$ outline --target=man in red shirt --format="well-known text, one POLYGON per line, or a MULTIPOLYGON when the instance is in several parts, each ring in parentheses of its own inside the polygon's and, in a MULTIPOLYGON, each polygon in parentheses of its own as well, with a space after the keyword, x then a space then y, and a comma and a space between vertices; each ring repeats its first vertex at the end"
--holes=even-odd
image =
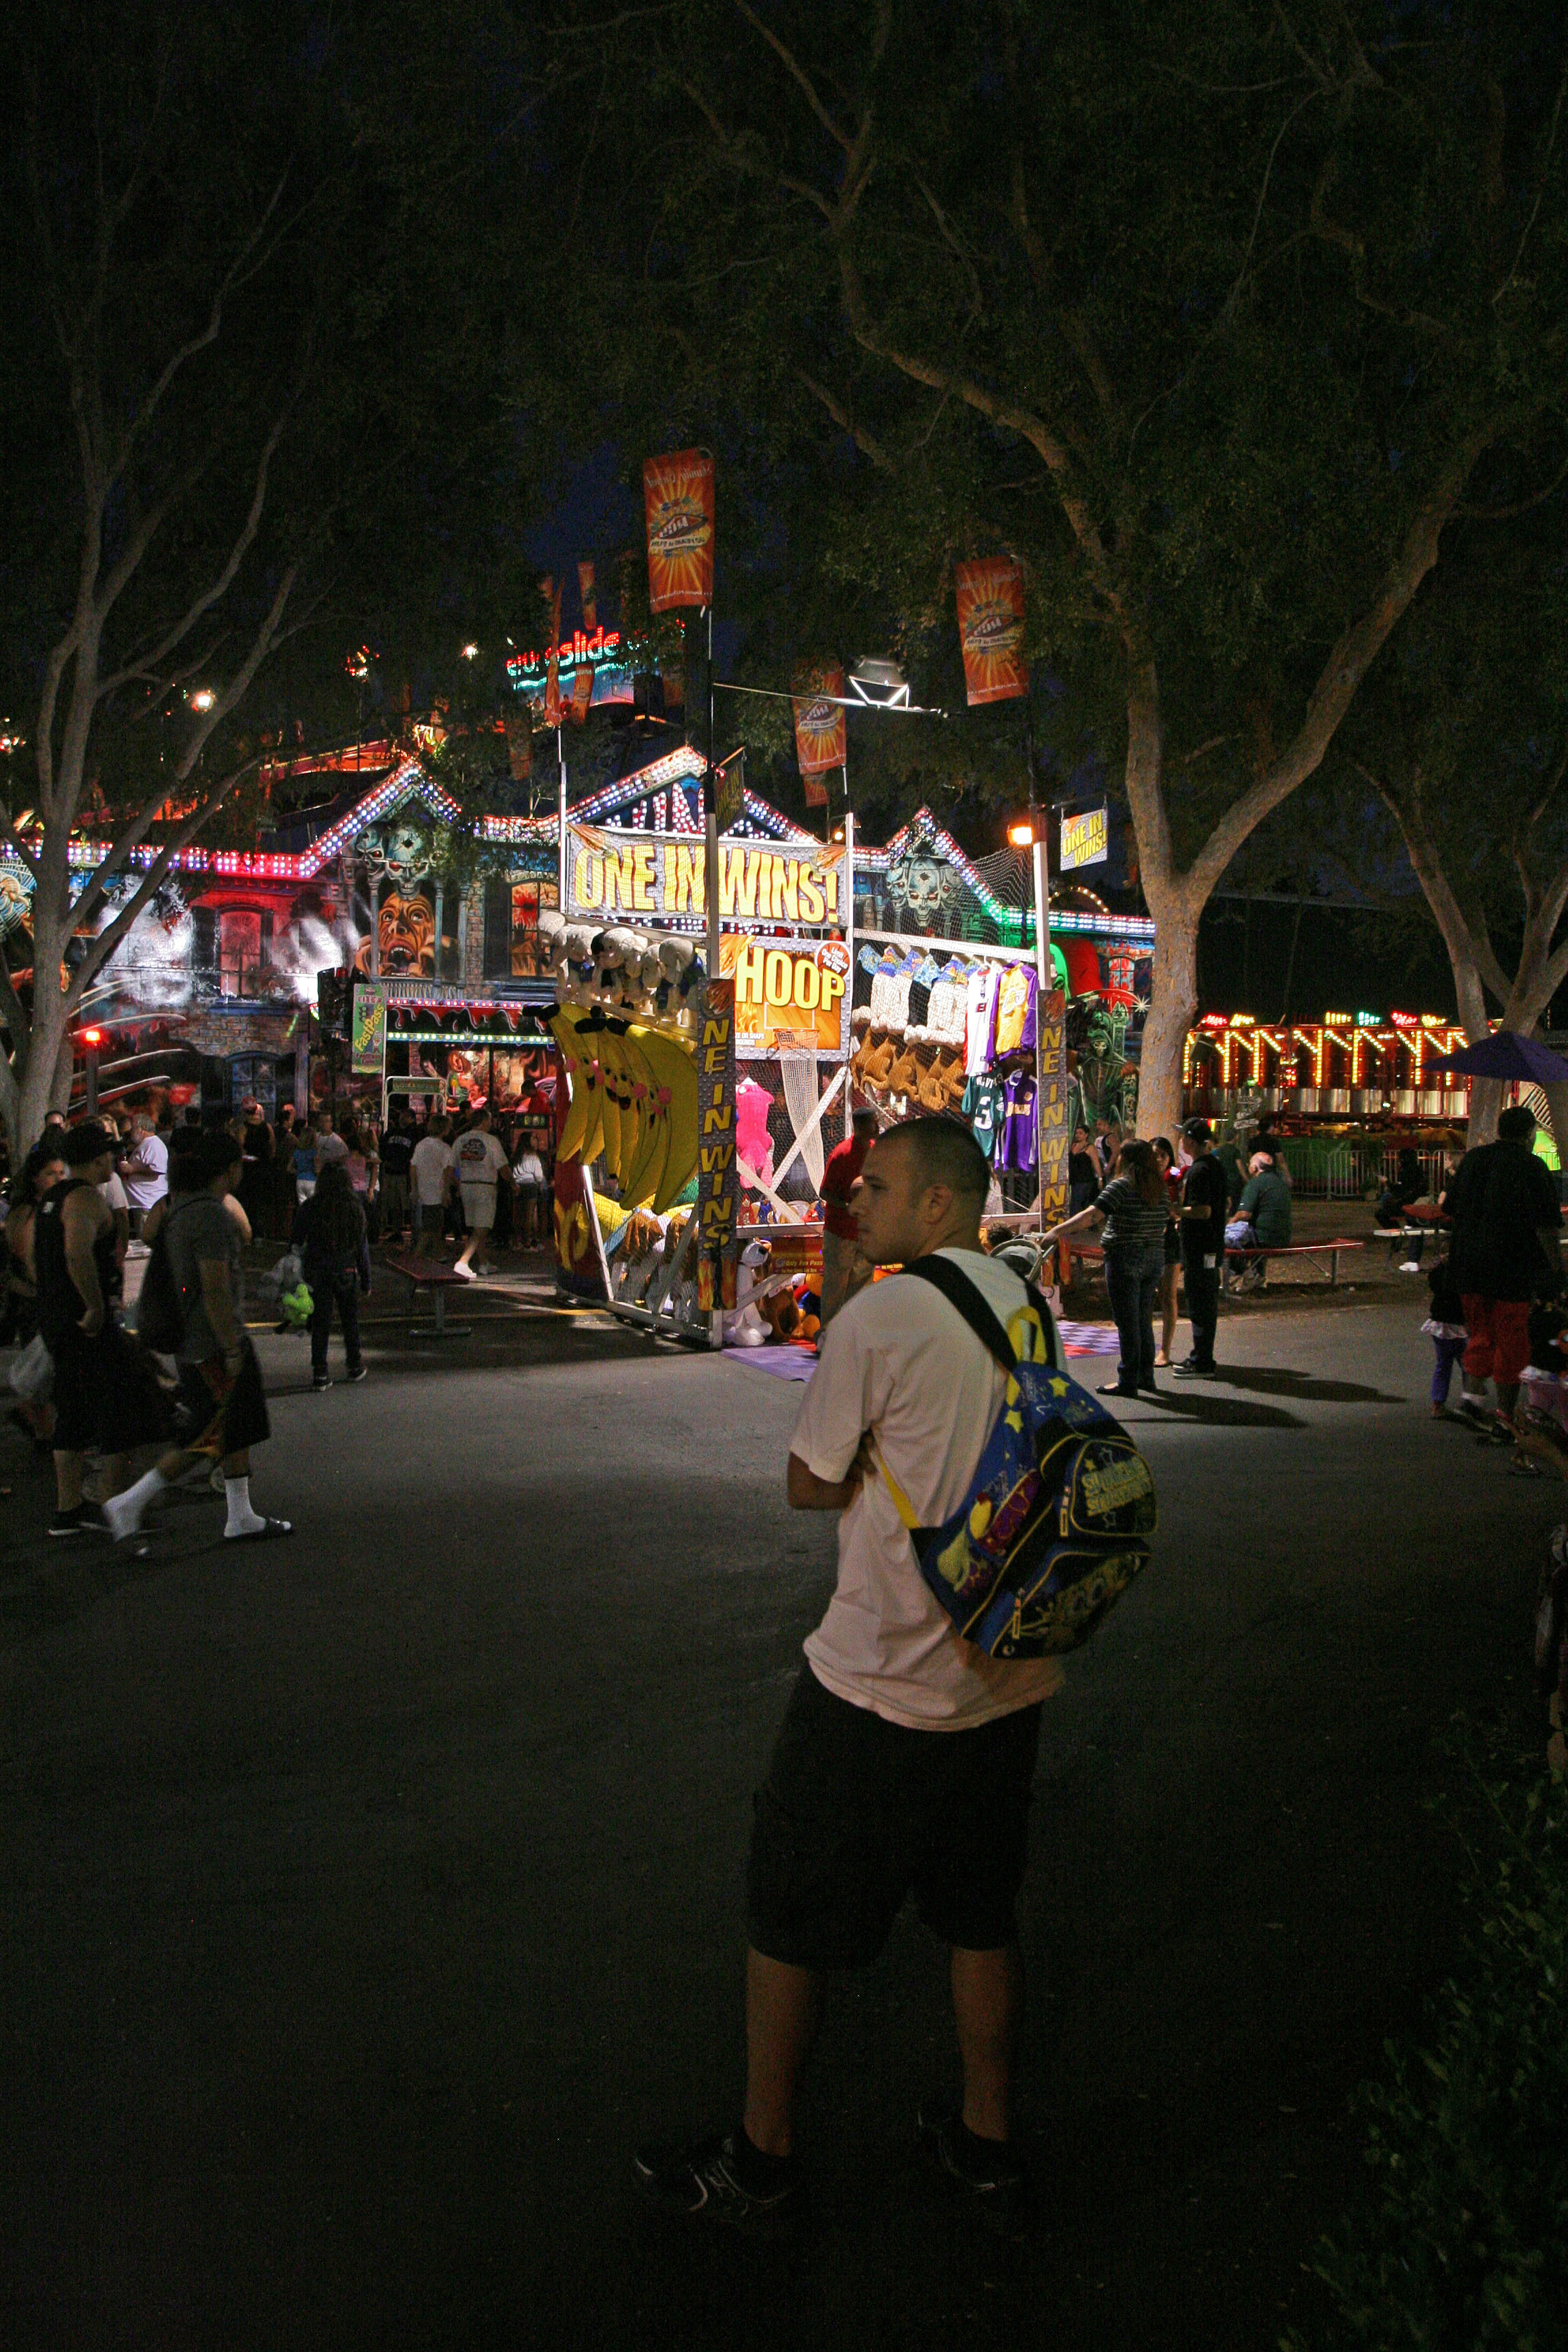
POLYGON ((821 1189, 824 1227, 820 1322, 824 1328, 849 1299, 870 1280, 874 1269, 859 1252, 858 1222, 849 1208, 849 1198, 879 1128, 877 1113, 867 1105, 853 1110, 851 1137, 835 1148, 826 1160, 821 1189))

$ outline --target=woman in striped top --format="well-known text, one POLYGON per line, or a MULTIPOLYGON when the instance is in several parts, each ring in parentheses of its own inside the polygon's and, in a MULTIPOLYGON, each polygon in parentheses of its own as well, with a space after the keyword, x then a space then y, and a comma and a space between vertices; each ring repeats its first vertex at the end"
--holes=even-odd
POLYGON ((1163 1263, 1165 1227, 1171 1213, 1166 1187, 1151 1145, 1142 1139, 1123 1143, 1116 1174, 1093 1203, 1048 1231, 1046 1241, 1102 1224, 1107 1289, 1118 1328, 1121 1354, 1117 1381, 1101 1385, 1100 1394, 1132 1396, 1141 1389, 1154 1392, 1155 1345, 1153 1321, 1163 1263))

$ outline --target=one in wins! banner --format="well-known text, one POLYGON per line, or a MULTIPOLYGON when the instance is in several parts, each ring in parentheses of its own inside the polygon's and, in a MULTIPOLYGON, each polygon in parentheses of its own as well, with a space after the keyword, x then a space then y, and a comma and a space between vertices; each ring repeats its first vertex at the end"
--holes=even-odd
POLYGON ((655 614, 679 608, 701 609, 712 604, 715 498, 713 460, 707 452, 693 449, 647 459, 644 473, 650 608, 655 614))
POLYGON ((973 707, 1025 696, 1028 689, 1028 667, 1024 653, 1025 601, 1023 568, 1012 558, 994 558, 957 565, 955 572, 957 610, 968 704, 973 707))
MULTIPOLYGON (((568 918, 658 921, 704 918, 707 854, 703 844, 685 837, 568 824, 566 869, 568 918)), ((720 842, 720 893, 721 919, 842 929, 847 918, 844 845, 720 842)))

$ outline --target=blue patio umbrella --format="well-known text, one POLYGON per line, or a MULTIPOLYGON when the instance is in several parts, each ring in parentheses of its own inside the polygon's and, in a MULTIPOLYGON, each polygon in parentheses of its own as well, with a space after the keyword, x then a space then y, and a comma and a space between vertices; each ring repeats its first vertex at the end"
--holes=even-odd
POLYGON ((1568 1082, 1568 1060, 1552 1052, 1538 1040, 1502 1030, 1475 1045, 1444 1055, 1430 1056, 1426 1066, 1447 1068, 1462 1074, 1544 1085, 1568 1082))

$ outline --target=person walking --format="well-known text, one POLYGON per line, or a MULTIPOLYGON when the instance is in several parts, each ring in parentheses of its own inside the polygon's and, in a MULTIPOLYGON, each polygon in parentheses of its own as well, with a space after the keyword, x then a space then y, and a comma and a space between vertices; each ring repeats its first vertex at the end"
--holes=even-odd
POLYGON ((313 1389, 320 1393, 333 1385, 328 1370, 328 1346, 334 1306, 342 1328, 348 1382, 356 1383, 365 1378, 359 1335, 359 1298, 371 1291, 371 1264, 365 1211, 353 1191, 347 1163, 334 1161, 322 1171, 311 1199, 300 1207, 293 1228, 292 1244, 300 1255, 304 1279, 311 1292, 310 1338, 313 1389))
POLYGON ((250 1452, 271 1433, 259 1361, 244 1328, 242 1229, 226 1204, 241 1181, 242 1156, 236 1139, 224 1129, 196 1131, 171 1165, 171 1192, 160 1229, 179 1307, 181 1335, 176 1352, 182 1413, 192 1433, 132 1486, 105 1504, 104 1516, 118 1539, 139 1531, 147 1509, 200 1458, 216 1455, 221 1464, 226 1508, 225 1541, 258 1541, 289 1536, 292 1523, 256 1512, 249 1496, 250 1452))
POLYGON ((388 1244, 400 1246, 409 1222, 409 1176, 416 1144, 402 1105, 395 1106, 381 1147, 382 1240, 388 1244))
POLYGON ((468 1280, 493 1270, 483 1259, 477 1268, 472 1262, 477 1252, 487 1244, 495 1223, 498 1184, 511 1182, 508 1156, 491 1129, 489 1108, 481 1105, 453 1150, 454 1175, 459 1187, 467 1234, 452 1271, 468 1280))
MULTIPOLYGON (((755 1808, 747 1874, 747 2070, 744 2110, 730 2130, 689 2146, 640 2147, 634 2163, 642 2191, 663 2210, 764 2232, 789 2222, 805 2206, 805 2172, 794 2139, 797 2095, 833 1975, 871 1964, 910 1892, 923 1922, 946 1947, 963 2071, 962 2104, 923 2105, 919 2136, 932 2163, 984 2213, 1016 2221, 1026 2179, 1012 2140, 1012 2086, 1024 1991, 1016 1916, 1043 1703, 1063 1680, 1057 1660, 994 1661, 961 1641, 922 1578, 880 1464, 929 1525, 939 1525, 963 1503, 1004 1401, 1007 1378, 957 1311, 924 1280, 895 1278, 864 1287, 834 1318, 792 1436, 785 1487, 792 1507, 837 1516, 837 1583, 825 1617, 809 1640, 755 1808)), ((886 1130, 869 1149, 853 1201, 859 1246, 869 1263, 905 1266, 937 1252, 964 1275, 1021 1347, 1028 1294, 1016 1272, 983 1254, 978 1233, 991 1172, 971 1132, 952 1119, 924 1115, 886 1130)))
POLYGON ((1133 1397, 1142 1390, 1156 1393, 1153 1317, 1164 1260, 1164 1231, 1171 1215, 1168 1193, 1151 1143, 1132 1139, 1121 1145, 1117 1171, 1094 1202, 1042 1235, 1043 1245, 1097 1224, 1104 1227, 1102 1242, 1108 1295, 1119 1334, 1120 1360, 1116 1381, 1100 1385, 1100 1394, 1133 1397))
POLYGON ((265 1232, 272 1188, 272 1168, 275 1148, 275 1138, 258 1099, 253 1097, 242 1102, 239 1138, 242 1153, 242 1176, 237 1196, 254 1233, 265 1232))
POLYGON ((826 1156, 820 1193, 823 1220, 823 1270, 818 1317, 824 1331, 851 1297, 872 1279, 873 1267, 859 1250, 858 1220, 850 1200, 879 1129, 878 1114, 869 1105, 858 1105, 852 1112, 851 1133, 826 1156))
POLYGON ((38 1325, 53 1362, 56 1418, 53 1438, 58 1504, 47 1532, 62 1538, 86 1531, 121 1533, 99 1506, 84 1501, 82 1488, 88 1452, 95 1449, 104 1459, 104 1481, 110 1496, 125 1485, 131 1449, 161 1437, 166 1425, 156 1385, 114 1315, 121 1283, 112 1217, 100 1190, 111 1171, 119 1140, 94 1120, 64 1132, 58 1150, 68 1173, 46 1194, 38 1206, 34 1235, 38 1325))
POLYGON ((1420 1328, 1433 1339, 1436 1355, 1430 1391, 1433 1416, 1446 1418, 1454 1369, 1461 1362, 1468 1341, 1463 1302, 1450 1256, 1441 1255, 1427 1275, 1430 1297, 1429 1312, 1420 1328))
POLYGON ((1214 1375, 1224 1234, 1230 1196, 1226 1173, 1215 1150, 1212 1131, 1206 1120, 1190 1119, 1182 1131, 1193 1157, 1184 1181, 1179 1226, 1186 1308, 1193 1334, 1190 1355, 1172 1368, 1179 1378, 1207 1377, 1214 1375))
POLYGON ((417 1231, 416 1254, 421 1257, 435 1255, 438 1249, 443 1228, 446 1202, 452 1188, 453 1154, 447 1139, 448 1122, 443 1114, 431 1117, 426 1132, 416 1146, 411 1156, 411 1171, 417 1231))
POLYGON ((147 1112, 133 1113, 131 1146, 119 1160, 119 1172, 125 1191, 132 1235, 139 1238, 146 1216, 167 1192, 168 1148, 147 1112))
MULTIPOLYGON (((4 1229, 6 1283, 1 1336, 25 1351, 38 1336, 37 1283, 36 1252, 37 1209, 50 1190, 69 1181, 70 1171, 58 1142, 47 1139, 58 1131, 46 1130, 46 1138, 31 1149, 10 1187, 10 1202, 4 1229)), ((39 1452, 51 1451, 55 1423, 51 1372, 43 1385, 11 1407, 10 1418, 39 1452)))
POLYGON ((547 1189, 542 1160, 528 1129, 519 1129, 518 1149, 512 1170, 512 1190, 521 1230, 516 1236, 516 1245, 523 1249, 534 1249, 542 1239, 541 1225, 547 1189))
POLYGON ((1417 1233, 1407 1247, 1404 1233, 1406 1209, 1421 1199, 1426 1188, 1417 1151, 1408 1145, 1398 1150, 1394 1175, 1385 1181, 1373 1209, 1374 1228, 1380 1233, 1392 1233, 1389 1259, 1404 1272, 1419 1272, 1424 1234, 1417 1233))
POLYGON ((1182 1260, 1179 1218, 1182 1198, 1182 1173, 1176 1167, 1174 1148, 1167 1138, 1161 1136, 1152 1139, 1152 1150, 1169 1196, 1172 1213, 1163 1234, 1163 1260, 1159 1286, 1161 1329, 1155 1366, 1173 1369, 1173 1350, 1179 1317, 1179 1291, 1182 1260))
POLYGON ((1529 1357, 1528 1315, 1531 1300, 1541 1291, 1555 1293, 1561 1285, 1560 1238, 1562 1223, 1555 1181, 1533 1149, 1536 1121, 1527 1107, 1507 1108, 1499 1118, 1496 1141, 1468 1151, 1447 1193, 1447 1212, 1453 1222, 1451 1254, 1467 1332, 1458 1411, 1494 1443, 1510 1444, 1521 1377, 1529 1357), (1487 1412, 1484 1394, 1489 1379, 1496 1383, 1497 1418, 1487 1412))

